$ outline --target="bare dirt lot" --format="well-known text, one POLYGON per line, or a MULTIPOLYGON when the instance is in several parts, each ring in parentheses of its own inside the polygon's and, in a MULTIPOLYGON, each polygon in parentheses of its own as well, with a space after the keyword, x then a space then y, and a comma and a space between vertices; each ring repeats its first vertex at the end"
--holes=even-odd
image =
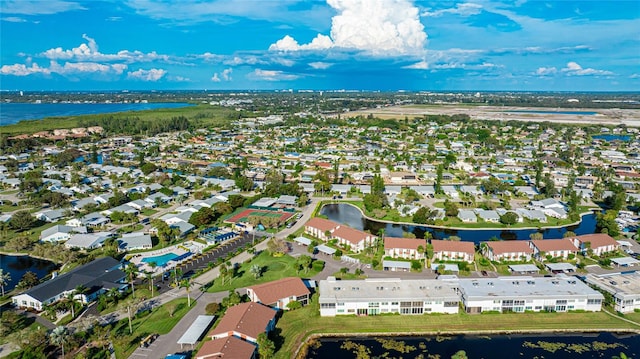
POLYGON ((640 127, 640 109, 614 109, 582 108, 578 109, 572 108, 547 108, 484 106, 462 105, 417 105, 395 106, 368 110, 349 112, 347 116, 367 115, 372 114, 377 117, 387 119, 391 118, 404 119, 405 116, 411 118, 424 115, 443 115, 466 114, 472 119, 481 120, 508 120, 539 122, 547 121, 561 123, 584 123, 610 125, 624 125, 632 127, 640 127))

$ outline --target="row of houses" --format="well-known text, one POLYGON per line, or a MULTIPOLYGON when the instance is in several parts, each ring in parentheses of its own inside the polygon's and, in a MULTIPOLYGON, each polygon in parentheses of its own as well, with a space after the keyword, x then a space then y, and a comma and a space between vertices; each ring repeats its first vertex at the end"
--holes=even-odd
POLYGON ((457 314, 461 304, 466 313, 544 311, 563 312, 576 310, 589 311, 600 311, 605 296, 574 277, 509 277, 460 279, 453 276, 445 279, 414 279, 380 278, 360 280, 337 280, 333 277, 320 281, 319 289, 320 316, 355 315, 373 315, 393 313, 404 315, 417 315, 429 313, 457 314))
MULTIPOLYGON (((563 239, 534 240, 528 241, 494 241, 482 242, 481 247, 483 253, 490 261, 529 261, 534 257, 542 261, 546 260, 548 256, 565 260, 580 253, 591 251, 595 255, 600 256, 605 253, 612 252, 619 249, 619 243, 607 234, 600 233, 577 236, 563 239)), ((342 246, 349 245, 352 251, 358 252, 369 246, 373 245, 377 237, 366 232, 357 230, 329 220, 316 217, 308 221, 305 225, 305 233, 326 242, 335 238, 342 246)), ((474 262, 475 246, 472 242, 437 240, 431 240, 434 260, 474 262)), ((385 255, 393 258, 414 259, 424 259, 427 241, 420 239, 385 237, 384 242, 385 255)))

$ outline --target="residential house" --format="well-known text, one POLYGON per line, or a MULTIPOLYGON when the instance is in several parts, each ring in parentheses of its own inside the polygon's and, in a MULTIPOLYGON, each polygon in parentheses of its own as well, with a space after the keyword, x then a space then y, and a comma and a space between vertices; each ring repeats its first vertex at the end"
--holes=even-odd
POLYGON ((431 239, 431 244, 433 248, 433 260, 452 261, 463 261, 471 263, 474 261, 475 249, 474 243, 470 242, 457 241, 439 240, 435 240, 431 239))
POLYGON ((247 287, 247 295, 251 301, 256 302, 278 309, 284 310, 288 309, 287 305, 291 302, 297 301, 303 305, 308 304, 311 293, 303 281, 298 277, 289 277, 274 281, 247 287))
POLYGON ((640 311, 640 272, 634 271, 634 272, 597 275, 595 274, 587 274, 586 278, 586 282, 599 288, 607 292, 613 296, 614 308, 617 312, 624 313, 630 313, 640 311))
POLYGON ((490 241, 481 243, 481 248, 483 248, 484 255, 491 261, 527 261, 531 260, 533 252, 528 242, 515 240, 516 241, 490 241))
POLYGON ((63 225, 56 225, 42 231, 40 235, 40 242, 57 242, 66 241, 70 239, 73 233, 87 233, 86 227, 74 227, 63 225))
POLYGON ((204 342, 201 347, 195 355, 195 359, 223 359, 227 358, 240 359, 255 359, 256 346, 250 343, 232 336, 228 337, 204 342))
POLYGON ((605 253, 612 252, 618 250, 620 245, 617 241, 607 234, 601 233, 597 233, 595 234, 591 234, 583 235, 571 238, 571 240, 576 247, 583 253, 587 253, 590 248, 594 255, 600 256, 605 253))
POLYGON ((540 312, 544 311, 565 312, 574 310, 591 311, 600 311, 605 297, 600 293, 574 277, 501 277, 497 278, 487 278, 459 279, 458 287, 466 313, 474 314, 490 311, 495 312, 508 313, 512 312, 521 313, 527 311, 540 312))
POLYGON ((532 240, 531 239, 530 245, 533 250, 533 254, 538 260, 543 261, 547 259, 547 257, 554 258, 559 258, 565 260, 571 255, 575 256, 578 250, 577 248, 570 239, 565 238, 565 239, 532 240))
POLYGON ((423 259, 425 256, 426 243, 424 239, 406 238, 384 237, 384 246, 385 256, 389 256, 393 258, 416 259, 423 259))
POLYGON ((371 278, 363 280, 337 280, 333 277, 328 277, 327 280, 321 280, 319 284, 320 316, 355 315, 362 316, 397 313, 403 315, 421 315, 427 313, 433 313, 454 314, 458 313, 459 297, 451 286, 443 281, 431 279, 417 279, 411 280, 395 278, 371 278))
POLYGON ((60 209, 55 209, 53 210, 48 210, 36 213, 35 217, 39 220, 46 222, 52 223, 58 221, 64 217, 64 210, 60 209))
POLYGON ((78 286, 82 286, 88 289, 84 294, 75 294, 74 297, 80 300, 84 303, 88 303, 96 299, 99 295, 112 288, 116 288, 120 289, 125 288, 127 284, 124 282, 126 275, 120 268, 122 263, 110 257, 101 257, 87 264, 77 267, 66 273, 59 275, 24 292, 12 297, 12 301, 14 305, 22 308, 32 308, 39 311, 43 310, 44 306, 55 302, 75 291, 78 286))
POLYGON ((499 223, 500 221, 500 217, 497 211, 496 210, 492 210, 476 209, 475 211, 479 218, 486 222, 495 223, 499 223))
POLYGON ((462 222, 467 223, 476 223, 477 221, 477 217, 474 211, 472 210, 464 209, 460 209, 457 216, 462 222))
POLYGON ((92 233, 76 234, 72 235, 69 240, 65 242, 65 247, 70 248, 77 248, 89 250, 101 247, 104 241, 113 234, 109 232, 96 232, 92 233))
POLYGON ((254 302, 246 302, 228 308, 224 316, 213 330, 209 334, 213 340, 233 336, 252 343, 257 343, 257 338, 260 333, 268 333, 275 328, 276 315, 276 311, 262 304, 254 302))
POLYGON ((305 225, 305 233, 320 239, 324 241, 328 241, 332 236, 331 234, 341 227, 341 225, 335 222, 326 219, 315 217, 308 221, 305 225), (329 236, 326 234, 329 233, 329 236))
POLYGON ((121 238, 118 240, 120 249, 128 251, 136 250, 151 249, 152 247, 152 241, 150 235, 139 232, 124 233, 121 238))
POLYGON ((375 240, 377 237, 372 235, 369 233, 351 228, 346 226, 341 226, 332 233, 332 237, 339 241, 337 242, 355 252, 359 252, 363 250, 367 247, 373 245, 375 240))

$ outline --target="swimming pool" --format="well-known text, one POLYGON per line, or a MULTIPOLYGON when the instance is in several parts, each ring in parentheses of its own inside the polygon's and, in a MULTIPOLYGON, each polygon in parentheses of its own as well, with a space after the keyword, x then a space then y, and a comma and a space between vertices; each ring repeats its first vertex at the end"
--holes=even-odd
POLYGON ((143 258, 141 261, 142 262, 148 263, 155 262, 157 266, 162 266, 166 265, 166 263, 179 257, 181 256, 171 252, 165 254, 157 256, 143 258))

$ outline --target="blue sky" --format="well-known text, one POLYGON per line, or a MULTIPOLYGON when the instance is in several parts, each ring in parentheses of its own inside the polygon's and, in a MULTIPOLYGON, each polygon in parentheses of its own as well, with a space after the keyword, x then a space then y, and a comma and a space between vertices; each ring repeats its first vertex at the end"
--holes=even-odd
POLYGON ((432 90, 605 91, 640 91, 640 1, 498 1, 322 0, 129 0, 125 1, 25 0, 0 0, 0 90, 87 90, 238 89, 259 90, 282 89, 432 90))

